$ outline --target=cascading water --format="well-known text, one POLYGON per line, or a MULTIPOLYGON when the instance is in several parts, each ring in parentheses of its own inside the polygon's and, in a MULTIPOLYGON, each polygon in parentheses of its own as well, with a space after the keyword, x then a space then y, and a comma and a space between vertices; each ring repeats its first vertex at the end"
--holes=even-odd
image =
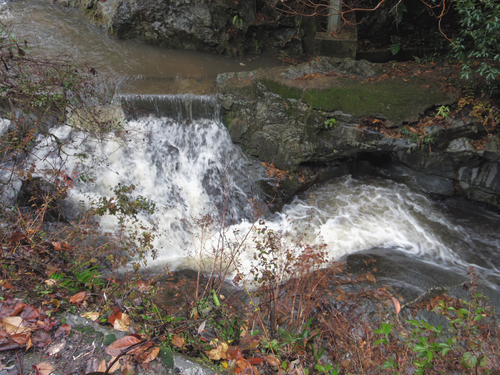
MULTIPOLYGON (((213 97, 177 96, 156 96, 136 97, 124 96, 120 98, 126 106, 142 112, 145 104, 153 106, 153 112, 160 116, 151 115, 128 121, 124 126, 126 130, 122 135, 99 142, 68 126, 63 126, 53 129, 53 133, 65 144, 63 156, 55 149, 51 150, 52 138, 42 139, 35 151, 34 161, 41 170, 56 167, 72 173, 92 176, 94 183, 76 181, 72 195, 68 199, 68 216, 80 205, 112 194, 111 189, 118 184, 127 185, 136 184, 135 193, 150 199, 156 203, 157 210, 152 219, 158 223, 160 236, 155 245, 161 251, 157 262, 169 265, 174 268, 185 258, 185 250, 192 246, 192 234, 185 223, 226 206, 226 223, 241 221, 252 216, 249 200, 252 193, 252 175, 255 169, 238 148, 233 145, 226 129, 218 119, 219 109, 213 97), (166 108, 172 117, 160 117, 166 108)), ((101 229, 109 231, 116 229, 116 219, 106 216, 100 220, 101 229)))
MULTIPOLYGON (((225 206, 229 238, 234 231, 242 235, 251 230, 252 207, 249 202, 255 189, 252 183, 262 175, 262 167, 249 161, 232 142, 226 129, 220 121, 215 99, 211 97, 151 96, 121 96, 122 104, 137 115, 125 124, 126 134, 100 142, 86 138, 85 133, 73 131, 68 125, 54 129, 56 137, 67 144, 61 159, 60 153, 47 153, 50 139, 39 143, 36 160, 40 168, 60 166, 68 172, 86 173, 94 176, 94 183, 77 183, 68 203, 72 213, 80 202, 111 195, 111 188, 119 183, 137 185, 135 192, 154 201, 158 208, 153 218, 143 217, 145 221, 152 219, 158 223, 160 236, 154 244, 159 251, 159 258, 148 264, 154 266, 191 267, 186 253, 192 253, 201 246, 192 220, 209 213, 220 213, 225 206), (155 113, 146 116, 145 112, 155 113)), ((279 213, 267 217, 265 226, 283 233, 284 246, 292 246, 299 236, 310 245, 324 244, 332 259, 361 250, 377 247, 391 248, 415 255, 426 261, 464 270, 470 264, 476 265, 484 274, 495 278, 499 273, 500 265, 496 253, 500 245, 500 236, 495 228, 500 227, 500 217, 476 211, 476 216, 465 219, 458 208, 448 204, 439 204, 401 184, 374 178, 355 179, 351 177, 344 177, 318 187, 296 198, 279 213), (488 218, 481 221, 483 213, 488 218), (480 221, 481 234, 477 229, 480 221)), ((253 231, 240 258, 242 270, 248 271, 253 260, 253 231)), ((100 219, 101 228, 106 231, 116 230, 116 219, 108 216, 100 219)))

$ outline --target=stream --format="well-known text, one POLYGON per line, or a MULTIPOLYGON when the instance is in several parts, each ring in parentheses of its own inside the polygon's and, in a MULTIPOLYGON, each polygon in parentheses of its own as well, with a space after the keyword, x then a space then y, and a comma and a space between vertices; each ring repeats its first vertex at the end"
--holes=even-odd
MULTIPOLYGON (((32 160, 40 168, 59 168, 82 175, 93 176, 93 182, 79 181, 65 204, 68 218, 76 216, 79 208, 88 207, 91 201, 111 194, 112 187, 118 184, 137 185, 135 193, 155 201, 157 209, 154 215, 140 217, 146 223, 156 221, 160 236, 154 241, 159 257, 147 263, 152 267, 176 269, 197 266, 196 260, 200 249, 209 250, 220 245, 220 225, 224 226, 227 244, 233 246, 248 237, 239 255, 240 269, 247 273, 252 266, 254 249, 252 224, 255 218, 252 203, 260 196, 255 181, 266 178, 260 163, 247 157, 231 140, 219 117, 219 109, 213 96, 171 95, 209 93, 215 82, 216 75, 223 72, 248 70, 280 64, 272 58, 234 59, 188 51, 174 51, 146 45, 139 42, 118 40, 109 36, 77 10, 63 8, 47 1, 22 0, 3 5, 2 19, 9 24, 38 51, 53 57, 69 53, 75 60, 89 64, 120 78, 120 100, 130 105, 149 103, 150 112, 126 123, 127 137, 110 137, 100 143, 63 124, 54 129, 54 133, 66 144, 64 160, 53 148, 49 139, 40 139, 32 160), (208 239, 201 236, 200 218, 213 217, 212 234, 208 239)), ((500 275, 500 216, 476 205, 458 198, 436 201, 404 185, 378 178, 345 176, 313 188, 298 196, 278 213, 265 215, 265 226, 281 234, 282 247, 294 247, 299 240, 312 245, 325 245, 330 258, 337 259, 347 254, 375 247, 396 249, 428 262, 465 272, 467 266, 474 265, 485 278, 497 285, 500 275)), ((115 231, 117 224, 116 217, 105 216, 99 219, 103 231, 115 231)))

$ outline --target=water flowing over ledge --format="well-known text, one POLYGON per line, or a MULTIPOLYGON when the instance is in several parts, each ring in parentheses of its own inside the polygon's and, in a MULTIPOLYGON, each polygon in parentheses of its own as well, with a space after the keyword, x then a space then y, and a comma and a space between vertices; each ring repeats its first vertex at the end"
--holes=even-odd
POLYGON ((215 96, 203 95, 192 95, 188 94, 178 95, 142 95, 128 94, 126 95, 118 95, 117 99, 123 106, 125 113, 135 118, 149 114, 153 114, 157 117, 168 117, 178 121, 184 122, 186 121, 191 122, 202 119, 208 119, 216 122, 220 122, 220 107, 215 96))

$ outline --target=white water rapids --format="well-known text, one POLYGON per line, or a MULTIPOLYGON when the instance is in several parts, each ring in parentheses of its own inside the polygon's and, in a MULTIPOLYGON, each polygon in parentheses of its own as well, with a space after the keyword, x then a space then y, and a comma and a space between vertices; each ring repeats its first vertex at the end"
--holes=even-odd
MULTIPOLYGON (((196 266, 189 259, 200 247, 199 230, 193 222, 208 213, 218 215, 224 206, 228 223, 232 225, 227 232, 233 242, 238 240, 232 234, 236 231, 241 238, 251 228, 252 208, 249 202, 256 191, 253 181, 264 174, 259 164, 248 160, 238 148, 232 144, 227 130, 217 118, 195 120, 191 123, 152 115, 129 121, 125 126, 128 130, 119 137, 100 142, 87 138, 84 133, 74 131, 68 126, 60 126, 53 131, 60 140, 67 143, 63 153, 49 152, 51 140, 42 138, 38 147, 36 162, 39 168, 59 167, 70 173, 87 174, 94 177, 94 183, 77 181, 69 199, 70 213, 88 204, 89 200, 112 195, 111 188, 119 183, 137 185, 135 193, 156 202, 157 210, 153 217, 143 217, 143 221, 154 220, 159 224, 159 237, 154 241, 160 255, 148 265, 161 267, 168 265, 171 269, 196 266)), ((283 233, 283 241, 291 244, 303 232, 304 241, 312 245, 324 243, 331 259, 337 259, 343 255, 374 247, 390 248, 413 254, 426 261, 464 269, 469 265, 477 266, 483 275, 495 277, 500 269, 497 251, 500 247, 499 216, 463 202, 436 203, 424 195, 400 184, 376 178, 354 178, 346 176, 314 188, 296 198, 279 213, 266 216, 266 227, 283 233)), ((253 231, 240 257, 241 269, 248 271, 253 260, 253 231)), ((105 231, 115 231, 117 223, 114 217, 100 217, 101 228, 105 231)), ((217 246, 218 237, 214 237, 207 247, 217 246)))

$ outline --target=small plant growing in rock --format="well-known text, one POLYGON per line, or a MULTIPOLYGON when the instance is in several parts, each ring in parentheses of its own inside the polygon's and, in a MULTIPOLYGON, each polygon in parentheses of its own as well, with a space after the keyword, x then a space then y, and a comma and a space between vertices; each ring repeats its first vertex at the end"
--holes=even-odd
POLYGON ((441 117, 445 119, 447 119, 449 118, 450 108, 447 106, 443 105, 438 108, 437 117, 441 117))
POLYGON ((337 120, 334 118, 330 118, 325 121, 325 128, 330 128, 335 127, 336 129, 337 125, 337 120))

